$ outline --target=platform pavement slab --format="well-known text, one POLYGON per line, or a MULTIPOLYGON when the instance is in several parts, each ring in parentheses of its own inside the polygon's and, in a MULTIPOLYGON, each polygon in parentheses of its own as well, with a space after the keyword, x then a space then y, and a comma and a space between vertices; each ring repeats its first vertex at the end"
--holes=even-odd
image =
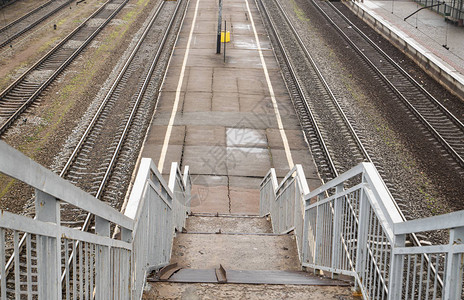
POLYGON ((224 2, 223 19, 227 21, 232 40, 227 46, 225 63, 223 54, 217 55, 215 46, 217 25, 217 2, 213 0, 191 1, 164 81, 153 120, 142 155, 152 157, 157 166, 160 161, 161 150, 166 139, 167 125, 173 122, 162 173, 169 172, 170 163, 177 160, 182 166, 189 165, 193 180, 192 212, 216 213, 259 214, 259 183, 271 167, 276 167, 280 177, 290 170, 289 156, 296 163, 302 164, 310 182, 318 180, 316 169, 307 146, 296 114, 266 32, 254 2, 249 3, 259 41, 258 47, 245 0, 231 0, 224 2), (284 131, 279 130, 279 123, 271 95, 275 96, 275 105, 277 105, 284 131), (178 106, 173 119, 171 110, 178 94, 178 106), (199 2, 197 20, 193 26, 195 6, 199 2), (189 37, 190 41, 187 60, 185 58, 189 37), (265 74, 262 58, 266 66, 267 80, 265 74), (272 94, 269 86, 268 79, 273 88, 272 94), (288 147, 284 146, 284 140, 288 143, 288 147), (180 78, 182 83, 178 91, 180 78))

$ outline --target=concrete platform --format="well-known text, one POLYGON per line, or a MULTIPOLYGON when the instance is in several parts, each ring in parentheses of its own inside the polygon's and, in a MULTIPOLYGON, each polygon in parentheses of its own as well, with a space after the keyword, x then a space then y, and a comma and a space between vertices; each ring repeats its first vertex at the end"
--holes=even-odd
POLYGON ((459 27, 446 23, 444 17, 426 8, 405 21, 403 19, 421 7, 418 3, 411 1, 397 1, 365 0, 361 2, 349 1, 345 2, 356 14, 397 46, 403 50, 427 72, 437 80, 446 86, 454 93, 464 99, 464 27, 459 27), (449 50, 445 49, 442 45, 447 45, 449 50))
POLYGON ((276 168, 277 176, 282 177, 296 164, 302 164, 311 188, 319 187, 320 181, 312 157, 309 151, 269 41, 254 2, 245 0, 230 0, 223 4, 223 20, 227 20, 228 29, 231 33, 231 42, 227 44, 225 63, 223 54, 216 54, 218 2, 213 0, 195 0, 190 2, 184 23, 162 88, 153 120, 142 153, 142 157, 151 157, 164 175, 169 173, 171 162, 180 162, 182 167, 189 164, 194 185, 193 190, 192 213, 226 213, 255 215, 259 214, 259 183, 271 167, 276 168))

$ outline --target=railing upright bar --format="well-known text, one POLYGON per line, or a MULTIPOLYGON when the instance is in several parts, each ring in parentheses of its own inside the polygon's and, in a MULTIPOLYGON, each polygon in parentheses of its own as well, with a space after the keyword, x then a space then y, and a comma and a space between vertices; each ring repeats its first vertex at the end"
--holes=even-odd
MULTIPOLYGON (((401 299, 401 297, 403 278, 404 259, 403 255, 396 255, 391 252, 390 266, 389 283, 388 292, 389 290, 388 297, 389 300, 397 300, 401 299)), ((406 235, 395 235, 394 240, 392 244, 392 248, 395 247, 404 247, 406 239, 406 235)))
POLYGON ((86 243, 84 244, 83 245, 84 250, 83 248, 84 255, 83 259, 84 263, 84 269, 85 277, 84 275, 85 280, 84 291, 84 296, 85 300, 88 300, 89 298, 89 279, 88 281, 89 274, 89 270, 88 251, 88 243, 86 243))
MULTIPOLYGON (((15 299, 20 299, 20 274, 19 261, 19 257, 17 254, 14 259, 15 267, 14 266, 15 280, 15 299)), ((19 240, 19 233, 15 229, 14 234, 14 253, 18 253, 19 251, 19 246, 18 248, 19 240)))
MULTIPOLYGON (((303 214, 303 231, 301 245, 302 243, 301 258, 301 264, 307 263, 308 261, 308 247, 309 239, 308 235, 309 227, 309 211, 304 209, 303 214)), ((304 204, 305 208, 308 204, 306 203, 310 201, 308 200, 302 200, 304 201, 304 204)))
POLYGON ((5 260, 3 259, 5 256, 5 230, 2 228, 0 228, 0 277, 1 275, 0 281, 1 299, 7 299, 6 296, 6 285, 5 266, 5 260))
MULTIPOLYGON (((335 198, 333 204, 334 202, 333 209, 333 216, 332 249, 332 256, 331 260, 332 264, 332 268, 339 268, 339 263, 341 252, 340 245, 339 241, 340 241, 341 226, 340 221, 340 210, 341 198, 335 198)), ((344 189, 343 184, 339 184, 336 188, 336 194, 342 193, 344 189)), ((332 278, 337 277, 333 271, 332 278)))
MULTIPOLYGON (((61 270, 61 236, 59 230, 54 237, 37 237, 37 268, 39 288, 38 293, 40 299, 57 299, 61 298, 61 286, 60 282, 61 270)), ((37 220, 54 223, 58 225, 60 224, 60 205, 56 198, 37 189, 35 190, 35 207, 37 220)))
MULTIPOLYGON (((64 254, 64 258, 65 264, 64 262, 65 268, 65 295, 67 300, 70 299, 70 267, 69 269, 70 264, 68 262, 67 264, 69 257, 69 240, 65 239, 64 241, 65 245, 64 254)), ((28 238, 30 238, 30 235, 27 235, 28 238)))
MULTIPOLYGON (((462 269, 464 264, 462 259, 464 254, 458 253, 448 252, 448 254, 445 278, 444 293, 443 298, 452 300, 461 298, 463 277, 463 271, 462 269)), ((450 245, 463 244, 464 242, 464 227, 450 229, 450 233, 449 242, 450 245)))
POLYGON ((187 206, 186 212, 187 210, 187 216, 190 214, 191 210, 191 199, 192 201, 191 190, 192 184, 190 175, 189 170, 189 166, 185 166, 184 169, 183 179, 183 183, 186 189, 186 201, 185 205, 187 206))
POLYGON ((78 259, 79 273, 79 278, 78 283, 79 281, 79 299, 83 299, 84 291, 83 270, 83 243, 81 242, 82 243, 78 243, 77 248, 78 246, 78 252, 76 258, 78 259))
MULTIPOLYGON (((316 225, 314 229, 315 233, 315 243, 314 260, 314 264, 318 264, 319 263, 320 249, 320 238, 322 226, 321 225, 322 221, 320 209, 320 206, 317 206, 316 213, 316 225)), ((324 198, 324 194, 322 193, 317 196, 317 201, 319 201, 323 199, 324 198)), ((320 271, 316 269, 313 272, 317 274, 320 271)))
MULTIPOLYGON (((367 252, 366 241, 368 220, 367 216, 369 209, 368 202, 365 196, 364 189, 362 189, 360 194, 359 201, 358 226, 357 241, 356 254, 356 258, 355 273, 359 276, 361 281, 363 281, 362 275, 363 275, 365 271, 367 252)), ((355 287, 363 291, 363 287, 356 281, 355 283, 355 287)))
MULTIPOLYGON (((110 248, 105 246, 99 245, 97 251, 95 259, 97 268, 95 276, 96 286, 96 299, 108 299, 109 295, 107 288, 111 284, 109 267, 111 266, 110 252, 110 248)), ((95 219, 95 231, 97 235, 109 237, 110 235, 110 224, 108 221, 101 218, 97 216, 95 219)), ((75 272, 76 262, 73 266, 75 272)), ((75 285, 77 281, 73 281, 73 285, 75 285)), ((80 242, 79 246, 83 244, 80 242)), ((80 285, 80 291, 82 288, 80 285)), ((79 269, 79 274, 81 271, 79 269)))
MULTIPOLYGON (((73 280, 73 285, 72 283, 73 289, 73 300, 76 300, 77 298, 77 284, 76 280, 73 280)), ((72 259, 72 264, 73 274, 77 274, 77 263, 75 258, 73 261, 72 259)), ((72 241, 72 253, 76 253, 77 249, 76 247, 77 241, 72 241)), ((99 264, 95 264, 100 268, 96 268, 96 273, 103 267, 101 263, 99 264)), ((100 296, 99 295, 98 293, 100 292, 98 288, 98 282, 96 282, 97 287, 96 292, 96 298, 100 296)), ((97 246, 97 250, 98 248, 100 250, 102 246, 97 246)), ((101 261, 96 259, 96 263, 101 261)), ((97 276, 96 279, 98 279, 98 276, 96 275, 97 276)))

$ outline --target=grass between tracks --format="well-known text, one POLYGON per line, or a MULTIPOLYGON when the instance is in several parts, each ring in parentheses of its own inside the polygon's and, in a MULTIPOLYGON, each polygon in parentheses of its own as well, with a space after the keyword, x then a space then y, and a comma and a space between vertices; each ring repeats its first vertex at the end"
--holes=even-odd
MULTIPOLYGON (((88 47, 74 63, 68 67, 68 72, 64 74, 56 94, 42 96, 41 106, 35 109, 34 115, 41 121, 33 123, 29 121, 26 128, 13 136, 11 144, 26 155, 41 162, 48 146, 55 141, 55 136, 72 112, 78 105, 82 105, 80 100, 87 96, 93 99, 94 95, 87 95, 101 73, 109 74, 103 70, 108 66, 112 66, 113 57, 118 47, 124 47, 125 34, 151 0, 140 0, 119 12, 116 18, 123 21, 109 25, 102 31, 97 39, 96 47, 88 47)), ((3 197, 17 190, 15 180, 1 174, 0 176, 0 209, 8 209, 7 203, 12 201, 3 201, 3 197)), ((57 88, 49 87, 48 92, 57 88)))
POLYGON ((291 3, 296 16, 298 16, 296 17, 302 21, 306 21, 306 22, 310 20, 306 15, 304 11, 300 8, 294 0, 291 0, 291 3))

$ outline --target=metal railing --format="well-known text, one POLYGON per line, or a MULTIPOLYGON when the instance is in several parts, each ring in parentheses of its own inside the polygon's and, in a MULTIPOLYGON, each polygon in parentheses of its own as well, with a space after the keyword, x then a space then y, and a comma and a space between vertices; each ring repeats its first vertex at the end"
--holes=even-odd
MULTIPOLYGON (((356 287, 362 294, 365 299, 462 299, 464 244, 464 211, 442 216, 404 222, 395 206, 394 202, 379 174, 371 163, 362 163, 313 191, 307 193, 302 190, 300 183, 305 182, 303 172, 296 171, 297 167, 290 171, 281 184, 269 198, 269 210, 271 217, 275 233, 283 233, 290 229, 295 232, 302 267, 310 268, 317 273, 323 272, 334 277, 341 274, 354 277, 356 287), (406 247, 405 242, 408 234, 419 232, 431 232, 441 230, 450 230, 449 243, 423 247, 406 247), (292 201, 295 205, 294 210, 289 206, 292 201), (288 216, 293 212, 295 217, 288 216)), ((262 199, 270 193, 269 172, 261 186, 262 199)))
POLYGON ((284 234, 293 231, 295 232, 300 258, 302 254, 301 249, 303 235, 304 203, 303 199, 304 195, 308 194, 309 190, 303 170, 301 165, 295 165, 293 169, 289 172, 278 186, 275 170, 271 169, 260 184, 260 213, 262 216, 270 214, 273 231, 275 233, 284 234))
POLYGON ((396 244, 393 250, 394 259, 392 262, 393 270, 392 277, 395 278, 396 289, 392 290, 395 298, 424 299, 433 299, 437 298, 448 299, 464 299, 463 284, 464 252, 464 211, 459 211, 453 213, 395 224, 394 229, 396 244), (414 247, 406 247, 404 242, 408 234, 423 232, 435 232, 445 230, 449 231, 448 244, 444 243, 430 246, 414 247), (440 285, 440 277, 444 279, 440 285), (408 284, 400 284, 405 281, 408 284))
POLYGON ((444 0, 446 1, 440 0, 413 0, 425 7, 430 7, 429 9, 436 12, 441 15, 451 18, 455 20, 464 19, 464 4, 463 0, 444 0))
POLYGON ((189 170, 188 165, 184 170, 184 174, 181 173, 176 162, 173 162, 171 166, 170 176, 169 181, 169 189, 173 192, 175 200, 173 205, 174 215, 173 217, 174 221, 174 226, 177 231, 180 232, 184 229, 186 221, 186 217, 190 212, 190 203, 191 197, 190 193, 191 189, 191 183, 190 178, 188 175, 189 170))
MULTIPOLYGON (((189 204, 191 183, 187 168, 172 192, 150 159, 143 158, 124 215, 46 169, 0 140, 0 172, 22 182, 35 189, 36 218, 34 219, 2 211, 0 217, 0 299, 17 298, 66 299, 141 299, 147 271, 161 267, 169 263, 176 223, 181 224, 180 218, 190 209, 184 206, 189 204), (84 232, 60 224, 60 206, 64 202, 95 215, 95 226, 94 233, 84 232), (14 253, 21 255, 14 255, 13 264, 10 273, 6 273, 5 262, 14 253), (121 233, 118 238, 110 238, 110 229, 115 226, 119 227, 121 233), (23 249, 19 249, 19 237, 26 234, 26 242, 23 249), (68 264, 71 253, 75 254, 75 258, 68 264), (61 283, 62 273, 65 279, 61 283)), ((175 175, 178 179, 180 172, 175 164, 175 175)))

